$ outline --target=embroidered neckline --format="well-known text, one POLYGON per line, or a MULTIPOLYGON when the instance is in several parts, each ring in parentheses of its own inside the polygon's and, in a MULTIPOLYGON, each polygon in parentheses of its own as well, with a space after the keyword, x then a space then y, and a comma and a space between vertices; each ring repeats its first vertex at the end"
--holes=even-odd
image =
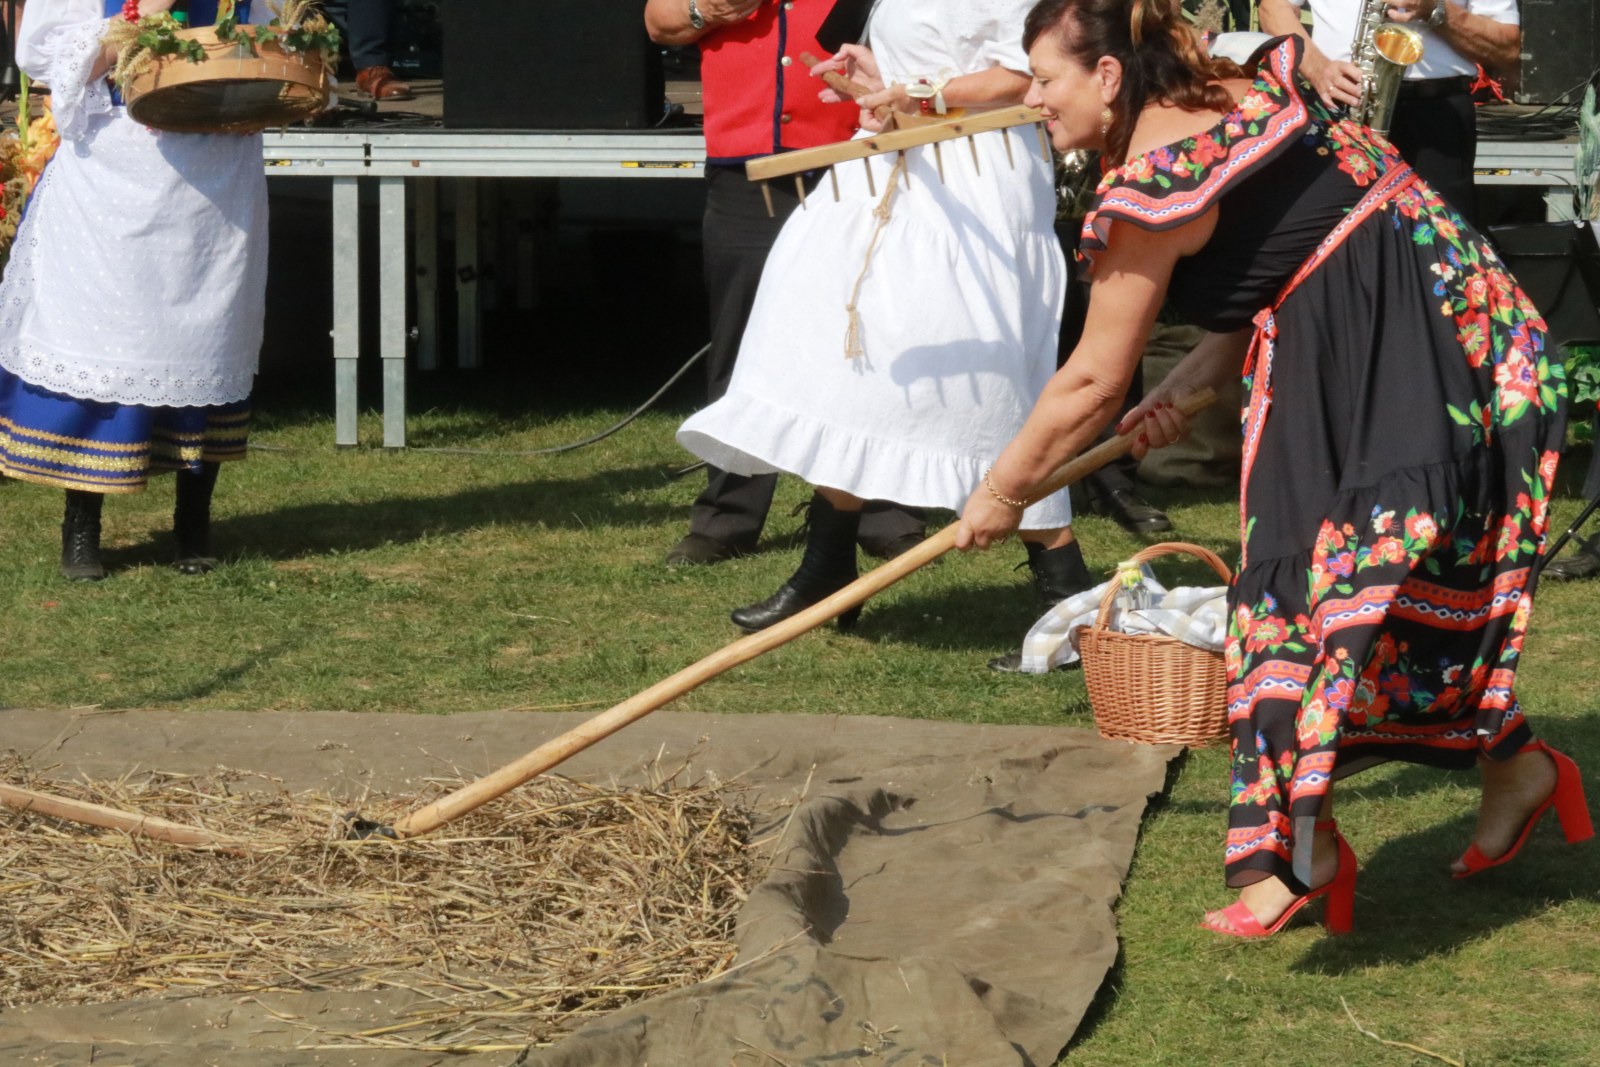
POLYGON ((1078 255, 1092 268, 1094 254, 1104 249, 1112 220, 1123 218, 1151 230, 1169 229, 1200 215, 1231 181, 1278 153, 1314 119, 1330 119, 1318 100, 1314 112, 1295 82, 1304 44, 1292 35, 1258 52, 1254 79, 1236 106, 1206 130, 1144 153, 1105 173, 1097 190, 1097 200, 1084 219, 1078 255))

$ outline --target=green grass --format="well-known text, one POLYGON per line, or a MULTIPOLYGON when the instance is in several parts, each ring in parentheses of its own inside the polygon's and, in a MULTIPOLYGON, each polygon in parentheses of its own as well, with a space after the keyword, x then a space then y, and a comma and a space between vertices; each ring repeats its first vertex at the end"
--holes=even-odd
MULTIPOLYGON (((223 471, 214 531, 226 564, 203 580, 170 571, 171 481, 106 503, 106 541, 113 577, 100 585, 67 585, 56 576, 61 494, 7 482, 0 492, 0 706, 415 712, 606 707, 731 641, 728 609, 768 594, 796 565, 791 508, 808 494, 798 482, 782 482, 763 553, 720 566, 667 571, 659 559, 681 532, 702 476, 670 477, 688 458, 671 442, 677 416, 655 413, 596 446, 556 457, 429 454, 427 445, 525 451, 581 438, 615 421, 615 410, 545 417, 434 411, 411 418, 411 451, 334 450, 329 419, 264 414, 251 459, 223 471)), ((1368 773, 1342 789, 1341 822, 1363 863, 1354 936, 1332 941, 1309 923, 1262 944, 1226 942, 1194 927, 1200 911, 1229 899, 1219 880, 1226 765, 1223 752, 1201 749, 1175 765, 1171 789, 1149 815, 1120 912, 1123 955, 1065 1062, 1075 1065, 1236 1064, 1420 1064, 1440 1061, 1360 1035, 1340 1004, 1378 1035, 1476 1065, 1600 1064, 1600 905, 1600 849, 1563 849, 1550 825, 1513 867, 1458 885, 1444 871, 1470 832, 1475 780, 1399 766, 1368 773)), ((968 722, 1092 725, 1080 675, 1010 678, 982 670, 986 658, 1015 644, 1033 609, 1015 545, 984 555, 954 557, 893 587, 869 606, 854 637, 822 630, 736 669, 677 701, 676 709, 718 712, 866 713, 968 722)), ((1600 763, 1594 723, 1593 605, 1600 583, 1552 584, 1543 590, 1524 660, 1521 693, 1538 729, 1592 772, 1600 763)), ((1184 536, 1234 558, 1237 513, 1226 493, 1156 493, 1184 536)), ((1106 520, 1087 517, 1078 526, 1092 567, 1107 569, 1140 545, 1106 520)), ((1570 493, 1557 506, 1558 529, 1577 511, 1570 493)), ((378 421, 362 422, 363 441, 378 440, 378 421)), ((1203 582, 1198 564, 1180 577, 1203 582)))

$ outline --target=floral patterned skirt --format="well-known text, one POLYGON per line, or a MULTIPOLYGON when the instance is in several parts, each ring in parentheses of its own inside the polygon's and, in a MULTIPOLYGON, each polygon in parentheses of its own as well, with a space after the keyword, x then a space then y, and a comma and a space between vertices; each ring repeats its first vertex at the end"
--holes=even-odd
POLYGON ((1251 372, 1241 510, 1243 559, 1231 599, 1233 614, 1227 650, 1232 781, 1225 875, 1234 887, 1274 874, 1302 893, 1309 877, 1311 825, 1333 780, 1380 761, 1401 760, 1448 768, 1470 768, 1480 755, 1506 759, 1532 737, 1515 697, 1515 670, 1531 608, 1534 562, 1543 547, 1549 495, 1565 427, 1566 389, 1557 354, 1545 350, 1544 323, 1487 243, 1421 181, 1402 189, 1356 225, 1266 318, 1251 372))

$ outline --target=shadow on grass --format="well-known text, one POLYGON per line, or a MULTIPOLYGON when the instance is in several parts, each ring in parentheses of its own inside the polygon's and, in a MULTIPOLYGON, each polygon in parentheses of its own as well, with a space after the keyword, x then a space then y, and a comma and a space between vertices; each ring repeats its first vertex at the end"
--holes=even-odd
POLYGON ((1473 815, 1466 815, 1391 841, 1361 860, 1353 934, 1324 938, 1292 968, 1300 973, 1333 974, 1360 973, 1376 964, 1403 966, 1454 953, 1468 943, 1486 938, 1524 919, 1539 915, 1566 900, 1600 901, 1600 851, 1592 842, 1566 847, 1552 815, 1542 821, 1525 848, 1512 863, 1459 882, 1451 877, 1447 866, 1471 838, 1473 815))
POLYGON ((146 706, 165 705, 207 697, 236 684, 260 667, 270 663, 296 646, 286 642, 281 642, 218 670, 205 677, 172 689, 149 693, 135 698, 125 706, 146 706))
POLYGON ((899 592, 891 598, 883 594, 867 604, 856 633, 863 639, 892 641, 919 647, 978 653, 996 654, 1017 647, 1039 613, 1032 591, 1021 585, 973 584, 934 590, 919 590, 915 573, 894 587, 899 592))
MULTIPOLYGON (((662 477, 660 468, 646 466, 607 471, 576 479, 547 479, 474 488, 439 496, 396 496, 375 500, 308 503, 266 512, 224 518, 212 523, 212 541, 218 553, 281 560, 369 549, 459 533, 492 524, 523 527, 540 526, 565 530, 658 525, 685 515, 682 506, 626 499, 629 494, 658 487, 662 477)), ((119 569, 145 564, 164 564, 171 559, 172 539, 164 533, 155 540, 123 549, 109 549, 103 554, 108 567, 119 569)), ((225 481, 218 491, 226 495, 225 481)))

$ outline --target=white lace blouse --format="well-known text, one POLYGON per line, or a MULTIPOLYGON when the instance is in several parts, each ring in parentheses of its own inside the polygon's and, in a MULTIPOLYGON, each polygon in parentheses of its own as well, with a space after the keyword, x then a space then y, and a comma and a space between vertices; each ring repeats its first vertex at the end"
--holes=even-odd
MULTIPOLYGON (((18 63, 34 80, 48 85, 62 142, 29 201, 0 290, 0 365, 33 385, 82 399, 149 406, 206 406, 245 399, 251 390, 262 339, 267 261, 267 200, 260 136, 180 134, 156 131, 134 122, 114 101, 104 78, 90 78, 107 24, 102 0, 32 0, 25 7, 18 37, 18 63)), ((266 3, 256 3, 252 21, 270 19, 266 3)))

